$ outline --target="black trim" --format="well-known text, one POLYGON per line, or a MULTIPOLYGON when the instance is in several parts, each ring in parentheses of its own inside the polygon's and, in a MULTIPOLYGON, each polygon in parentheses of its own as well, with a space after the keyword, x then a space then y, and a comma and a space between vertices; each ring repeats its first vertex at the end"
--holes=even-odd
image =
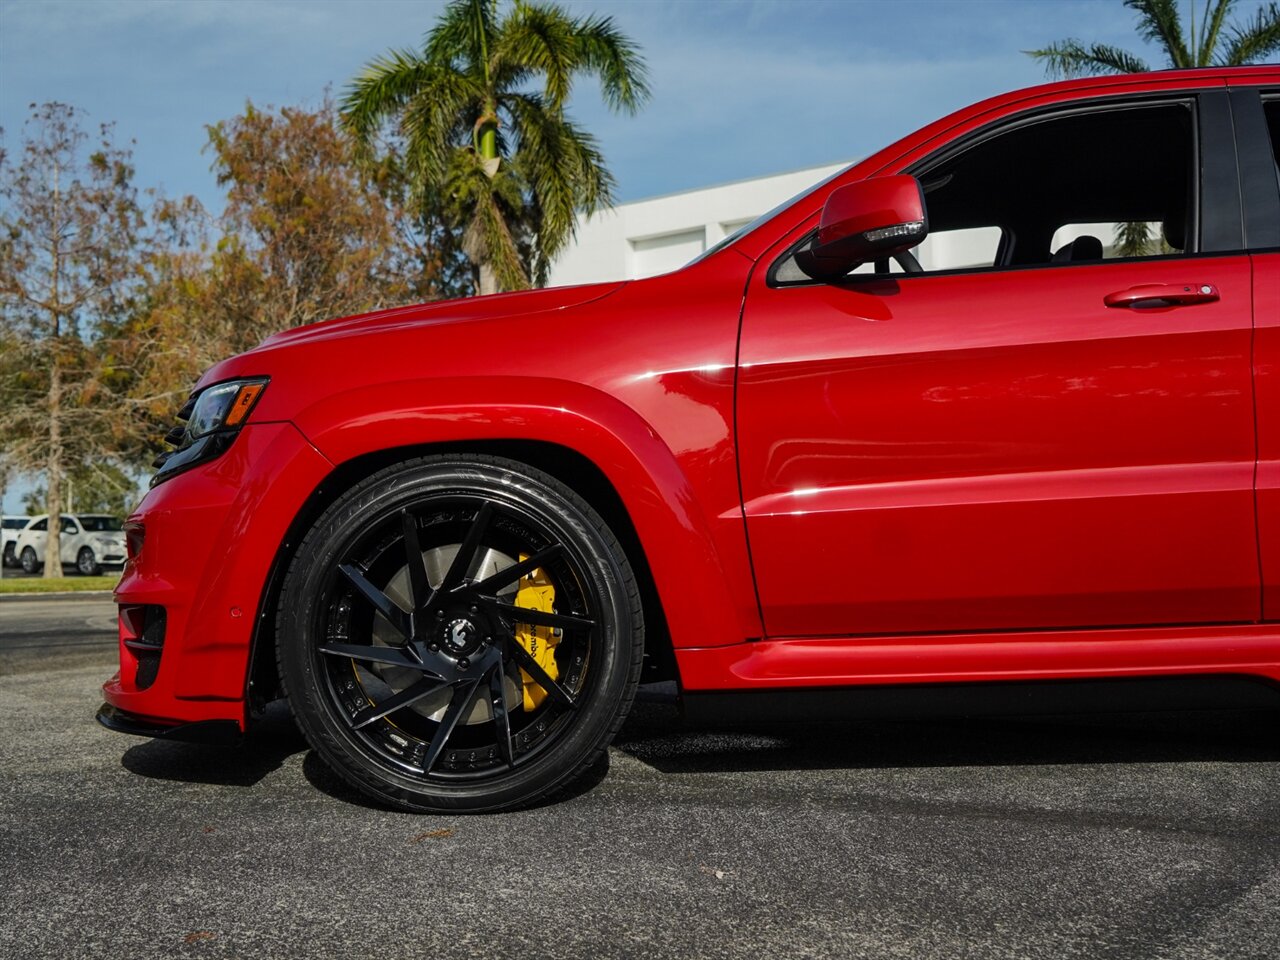
POLYGON ((238 723, 232 720, 212 720, 172 725, 161 724, 149 719, 130 714, 104 702, 96 715, 96 720, 103 726, 115 732, 160 739, 216 745, 237 745, 243 736, 238 723))
POLYGON ((1239 168, 1246 244, 1252 250, 1280 248, 1280 186, 1271 136, 1263 109, 1263 100, 1280 99, 1275 92, 1246 88, 1231 88, 1230 95, 1239 168))
POLYGON ((1231 103, 1228 92, 1223 88, 1200 94, 1199 128, 1200 154, 1201 250, 1219 252, 1243 250, 1245 246, 1240 191, 1231 103))
POLYGON ((748 691, 683 691, 682 710, 688 720, 737 724, 887 718, 905 719, 978 716, 1140 712, 1170 710, 1241 709, 1280 710, 1280 687, 1264 678, 1242 675, 1205 675, 1182 677, 993 682, 960 684, 873 685, 748 691))

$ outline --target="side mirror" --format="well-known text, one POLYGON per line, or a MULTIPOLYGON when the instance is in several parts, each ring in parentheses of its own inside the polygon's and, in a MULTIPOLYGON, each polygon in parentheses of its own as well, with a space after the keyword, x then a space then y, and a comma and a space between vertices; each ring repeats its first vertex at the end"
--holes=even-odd
POLYGON ((796 252, 796 263, 805 274, 820 281, 839 278, 864 262, 890 257, 908 250, 922 241, 929 231, 923 191, 916 177, 899 175, 860 181, 840 187, 830 194, 823 208, 817 234, 807 249, 796 252))

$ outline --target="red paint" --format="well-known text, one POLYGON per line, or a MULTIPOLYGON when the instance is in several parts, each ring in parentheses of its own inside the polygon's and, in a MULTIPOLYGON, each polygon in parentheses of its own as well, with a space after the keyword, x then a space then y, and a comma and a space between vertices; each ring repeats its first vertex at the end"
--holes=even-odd
POLYGON ((1259 618, 1280 619, 1280 260, 1275 252, 1090 264, 771 289, 767 267, 819 219, 827 198, 847 184, 904 173, 915 161, 1023 110, 1132 93, 1189 91, 1280 81, 1274 67, 1078 80, 1010 94, 964 109, 873 155, 728 247, 679 272, 646 280, 414 306, 287 331, 207 372, 201 383, 264 375, 271 380, 229 452, 153 488, 131 519, 130 560, 116 596, 121 604, 162 604, 169 614, 164 656, 154 685, 137 690, 130 651, 121 643, 122 673, 105 686, 108 701, 128 712, 169 722, 245 717, 247 663, 271 569, 299 512, 336 469, 380 456, 490 441, 533 441, 578 452, 602 471, 628 512, 656 586, 688 690, 1231 671, 1280 678, 1280 633, 1259 618))

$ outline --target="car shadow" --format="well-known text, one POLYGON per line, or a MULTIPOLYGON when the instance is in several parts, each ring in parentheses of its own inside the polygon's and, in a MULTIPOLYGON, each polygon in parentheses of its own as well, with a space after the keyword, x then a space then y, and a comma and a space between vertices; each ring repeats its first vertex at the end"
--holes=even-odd
MULTIPOLYGON (((1226 710, 1124 714, 779 723, 766 720, 734 725, 685 721, 673 696, 653 691, 641 696, 613 744, 615 749, 665 774, 765 771, 1092 764, 1280 761, 1280 711, 1226 710)), ((136 775, 162 780, 251 788, 293 756, 303 752, 302 774, 316 789, 342 802, 374 809, 388 809, 364 796, 331 770, 299 733, 285 702, 271 703, 248 737, 234 747, 156 740, 143 741, 124 752, 121 765, 136 775)), ((589 792, 609 774, 607 753, 583 778, 542 805, 557 804, 589 792)))
POLYGON ((845 769, 1012 766, 1091 764, 1280 761, 1280 710, 1233 710, 897 720, 721 723, 684 721, 674 702, 659 700, 638 703, 614 742, 615 748, 662 772, 672 774, 719 772, 845 769))
POLYGON ((122 757, 122 765, 133 774, 154 779, 235 787, 252 787, 281 766, 289 756, 308 750, 308 745, 296 726, 285 701, 278 701, 269 705, 248 736, 236 745, 214 745, 157 739, 144 741, 126 750, 122 757))

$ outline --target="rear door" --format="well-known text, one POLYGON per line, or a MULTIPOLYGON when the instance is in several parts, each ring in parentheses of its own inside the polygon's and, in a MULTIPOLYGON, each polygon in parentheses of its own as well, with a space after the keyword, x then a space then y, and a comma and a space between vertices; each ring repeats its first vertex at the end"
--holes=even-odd
POLYGON ((807 282, 788 258, 804 227, 770 251, 753 277, 744 310, 738 402, 741 472, 748 532, 767 633, 777 637, 1249 621, 1261 614, 1253 483, 1255 444, 1251 358, 1251 266, 1240 239, 1240 209, 1225 90, 1211 95, 1120 101, 1028 114, 940 152, 912 169, 925 185, 932 231, 920 274, 885 273, 828 284, 807 282), (1134 288, 1178 296, 1142 299, 1134 288))

